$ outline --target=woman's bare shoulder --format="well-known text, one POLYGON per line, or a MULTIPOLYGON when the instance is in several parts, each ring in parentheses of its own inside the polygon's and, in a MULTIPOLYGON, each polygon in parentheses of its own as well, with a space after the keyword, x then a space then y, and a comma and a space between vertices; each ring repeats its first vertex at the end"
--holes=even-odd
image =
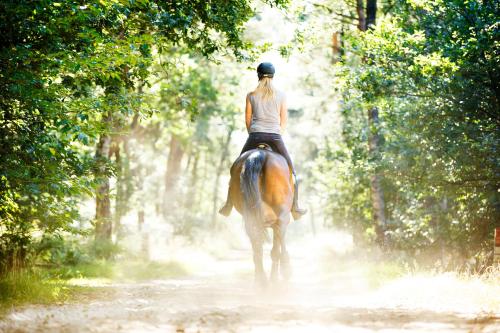
POLYGON ((246 100, 250 102, 251 102, 255 95, 255 92, 253 91, 249 92, 248 92, 246 96, 246 100))

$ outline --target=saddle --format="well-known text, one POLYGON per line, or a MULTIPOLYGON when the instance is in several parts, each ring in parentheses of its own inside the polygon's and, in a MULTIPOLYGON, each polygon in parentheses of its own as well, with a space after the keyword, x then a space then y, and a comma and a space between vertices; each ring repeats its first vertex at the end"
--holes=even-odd
POLYGON ((270 145, 269 145, 266 143, 260 143, 257 145, 257 149, 261 149, 270 151, 274 151, 273 150, 270 145))

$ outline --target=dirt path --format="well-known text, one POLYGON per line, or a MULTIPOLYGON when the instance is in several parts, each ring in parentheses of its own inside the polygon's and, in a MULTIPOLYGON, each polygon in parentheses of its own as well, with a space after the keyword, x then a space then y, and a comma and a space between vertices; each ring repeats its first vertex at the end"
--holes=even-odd
POLYGON ((320 275, 313 264, 306 256, 296 253, 292 255, 294 266, 294 279, 286 286, 280 286, 271 292, 256 293, 252 285, 250 254, 248 250, 232 251, 227 257, 213 262, 212 268, 189 278, 174 280, 159 280, 140 283, 118 283, 103 287, 106 295, 97 300, 90 300, 75 304, 47 306, 30 306, 11 312, 0 324, 0 332, 239 332, 431 332, 500 332, 500 315, 482 302, 481 293, 493 292, 482 286, 469 286, 450 276, 432 278, 422 277, 394 281, 377 289, 371 289, 365 277, 358 274, 355 269, 344 270, 328 276, 320 275))

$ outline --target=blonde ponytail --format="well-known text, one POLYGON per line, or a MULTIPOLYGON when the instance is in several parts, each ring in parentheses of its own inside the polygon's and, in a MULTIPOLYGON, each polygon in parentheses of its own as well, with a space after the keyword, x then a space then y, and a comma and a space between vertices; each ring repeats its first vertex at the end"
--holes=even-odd
POLYGON ((256 95, 260 95, 263 100, 268 100, 273 99, 276 97, 277 93, 276 89, 273 84, 272 82, 272 78, 268 77, 262 77, 259 81, 258 85, 254 91, 255 96, 256 95))

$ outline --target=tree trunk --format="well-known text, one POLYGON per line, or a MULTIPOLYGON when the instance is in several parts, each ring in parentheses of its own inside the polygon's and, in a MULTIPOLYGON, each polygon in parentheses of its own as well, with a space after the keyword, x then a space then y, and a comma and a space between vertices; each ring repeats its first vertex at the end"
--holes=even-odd
POLYGON ((334 64, 338 62, 341 58, 341 41, 342 35, 341 37, 341 32, 337 31, 332 34, 332 61, 334 64))
MULTIPOLYGON (((377 240, 382 246, 385 242, 386 221, 385 214, 385 205, 383 192, 380 181, 381 177, 376 169, 370 178, 371 186, 371 198, 373 211, 372 213, 377 233, 377 240)), ((369 128, 369 158, 373 161, 380 161, 380 145, 379 126, 378 107, 373 107, 368 110, 369 128)))
POLYGON ((116 193, 114 209, 113 220, 113 230, 117 238, 121 238, 121 219, 126 212, 127 202, 126 192, 127 182, 124 162, 125 162, 121 153, 120 143, 117 139, 113 139, 111 143, 110 153, 110 157, 114 156, 115 160, 116 174, 116 183, 115 187, 116 193))
POLYGON ((138 225, 138 230, 141 237, 141 247, 140 251, 142 256, 145 258, 149 258, 149 234, 147 230, 144 230, 145 214, 142 208, 142 206, 138 212, 138 221, 137 219, 138 225))
POLYGON ((218 206, 217 208, 218 201, 218 197, 220 178, 221 175, 224 170, 224 166, 226 161, 228 157, 229 144, 231 140, 233 129, 231 128, 228 132, 225 142, 223 144, 223 148, 220 157, 219 163, 216 170, 216 175, 214 181, 213 197, 212 218, 212 227, 215 228, 217 220, 217 216, 218 206))
MULTIPOLYGON (((384 195, 381 184, 381 177, 376 169, 370 178, 371 188, 372 214, 376 228, 377 242, 384 247, 386 243, 385 235, 386 227, 385 206, 384 195)), ((378 108, 374 106, 368 110, 368 119, 370 136, 369 139, 369 154, 371 159, 377 162, 380 161, 380 145, 379 122, 378 108)), ((377 0, 367 0, 366 10, 365 31, 375 25, 376 22, 377 0)))
POLYGON ((188 157, 185 167, 185 171, 186 173, 189 172, 193 158, 193 155, 196 155, 192 153, 192 147, 191 147, 185 152, 188 157))
POLYGON ((366 17, 364 12, 363 0, 357 0, 356 5, 356 9, 358 16, 358 29, 361 31, 366 31, 376 23, 377 1, 375 0, 366 0, 366 17))
MULTIPOLYGON (((385 204, 383 191, 381 185, 381 177, 377 171, 374 171, 370 178, 371 199, 373 220, 376 230, 377 238, 377 242, 382 245, 385 245, 386 218, 385 215, 385 204)), ((379 125, 378 108, 374 106, 368 110, 369 138, 369 158, 376 161, 380 159, 380 146, 379 125)), ((361 31, 365 31, 376 23, 377 0, 367 0, 366 5, 366 18, 363 6, 363 0, 357 0, 356 5, 356 9, 358 16, 358 29, 361 31)))
POLYGON ((196 150, 195 154, 191 169, 191 178, 189 183, 189 187, 188 194, 186 198, 185 207, 193 207, 197 206, 197 195, 198 191, 197 187, 198 179, 198 165, 200 157, 200 153, 196 150))
MULTIPOLYGON (((111 208, 110 205, 110 183, 109 178, 106 174, 106 162, 109 157, 110 151, 111 137, 107 134, 102 134, 97 145, 95 157, 97 161, 97 166, 96 175, 99 180, 99 184, 96 191, 96 204, 95 227, 95 239, 98 241, 110 241, 112 233, 111 208)), ((104 122, 109 123, 110 121, 109 113, 104 119, 104 122)))
POLYGON ((165 177, 165 183, 164 206, 164 216, 166 217, 172 207, 173 201, 173 194, 175 193, 177 182, 178 182, 181 164, 184 153, 183 147, 178 139, 175 135, 172 135, 170 142, 170 149, 167 161, 167 167, 165 177))
POLYGON ((345 31, 344 24, 342 24, 340 33, 339 48, 339 58, 341 59, 344 57, 345 53, 344 41, 345 31))
POLYGON ((366 31, 366 22, 364 9, 364 5, 363 0, 357 0, 356 3, 356 10, 358 17, 358 26, 357 26, 360 31, 366 31))
POLYGON ((376 0, 367 0, 366 11, 366 23, 365 30, 367 30, 374 26, 376 22, 377 2, 376 0))
MULTIPOLYGON (((129 133, 119 137, 113 142, 112 149, 112 153, 115 157, 116 168, 117 172, 116 177, 116 195, 115 202, 114 225, 114 231, 118 240, 124 236, 121 224, 121 219, 129 210, 129 202, 134 190, 132 183, 133 180, 138 179, 137 183, 142 184, 140 177, 141 177, 140 164, 132 171, 130 167, 131 163, 135 158, 134 151, 134 145, 130 146, 130 139, 137 138, 141 129, 139 122, 139 114, 135 113, 130 123, 129 129, 129 133)), ((142 93, 142 84, 138 89, 138 93, 142 93)))

